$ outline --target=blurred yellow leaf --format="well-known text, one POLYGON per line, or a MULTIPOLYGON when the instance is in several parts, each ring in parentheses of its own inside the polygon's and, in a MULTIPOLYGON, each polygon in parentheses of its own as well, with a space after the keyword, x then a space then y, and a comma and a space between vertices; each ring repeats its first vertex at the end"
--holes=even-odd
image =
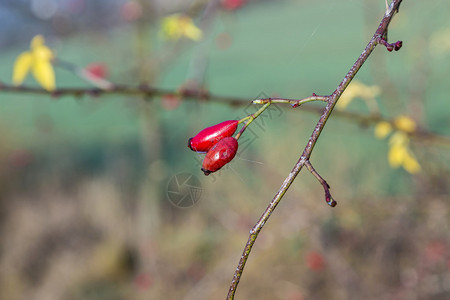
POLYGON ((348 87, 339 99, 336 105, 336 108, 341 109, 342 109, 346 108, 351 101, 356 97, 356 95, 354 91, 348 87))
POLYGON ((37 35, 31 40, 30 44, 30 48, 33 50, 44 45, 45 44, 45 40, 42 35, 37 35))
POLYGON ((442 29, 437 31, 432 35, 429 43, 428 43, 432 56, 447 55, 450 51, 450 28, 444 28, 442 29))
POLYGON ((337 108, 342 109, 348 106, 349 103, 355 98, 360 98, 371 101, 375 99, 380 93, 380 88, 377 86, 369 86, 362 83, 358 81, 353 81, 347 88, 342 95, 339 100, 337 104, 337 108))
POLYGON ((405 156, 407 152, 406 146, 402 145, 394 145, 390 147, 388 155, 388 160, 389 164, 392 168, 396 168, 402 165, 405 156))
POLYGON ((418 173, 421 169, 420 165, 415 158, 410 152, 408 152, 403 161, 403 166, 406 171, 412 174, 414 174, 418 173))
POLYGON ((389 164, 392 168, 396 168, 401 166, 408 172, 412 174, 418 173, 421 169, 420 165, 414 156, 412 152, 409 147, 410 140, 407 134, 400 131, 396 131, 392 136, 389 141, 390 148, 388 154, 388 160, 389 164))
POLYGON ((200 40, 202 37, 202 31, 196 26, 191 18, 187 16, 179 14, 174 14, 164 18, 162 22, 162 28, 161 32, 162 36, 168 39, 172 39, 176 40, 184 36, 193 40, 196 41, 200 40))
POLYGON ((12 80, 14 85, 20 85, 24 80, 29 71, 32 64, 33 59, 31 53, 29 52, 24 52, 18 56, 14 64, 13 71, 13 75, 12 80))
POLYGON ((409 139, 408 135, 403 132, 397 131, 391 136, 391 137, 389 140, 389 144, 393 146, 396 145, 401 145, 405 146, 409 143, 409 139))
POLYGON ((392 127, 390 123, 388 122, 383 121, 377 123, 374 129, 374 133, 377 138, 382 139, 386 137, 392 130, 392 127))
POLYGON ((185 24, 184 32, 185 36, 186 36, 191 39, 197 41, 201 39, 202 35, 202 31, 191 22, 188 22, 188 24, 185 24))
POLYGON ((161 33, 163 37, 170 39, 179 39, 181 36, 181 30, 179 29, 178 20, 178 14, 174 15, 172 15, 167 17, 163 19, 162 24, 162 28, 161 33))
POLYGON ((42 60, 38 60, 32 65, 32 69, 33 75, 36 80, 43 87, 47 90, 51 91, 55 89, 55 78, 53 68, 50 62, 51 61, 42 60))
POLYGON ((30 50, 19 55, 14 64, 13 71, 13 76, 12 80, 15 85, 20 85, 24 80, 31 68, 34 77, 39 84, 48 91, 51 91, 55 89, 55 77, 53 68, 51 61, 53 58, 53 53, 45 44, 45 39, 40 35, 36 35, 30 43, 30 50))
POLYGON ((395 127, 400 130, 405 132, 410 133, 414 132, 416 129, 416 125, 415 121, 408 117, 403 115, 402 115, 395 118, 394 123, 395 127))

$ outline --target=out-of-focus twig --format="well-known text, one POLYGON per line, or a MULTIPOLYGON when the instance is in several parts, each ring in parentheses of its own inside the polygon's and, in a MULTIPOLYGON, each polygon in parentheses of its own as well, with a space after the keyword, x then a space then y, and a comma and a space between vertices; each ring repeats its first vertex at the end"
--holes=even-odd
MULTIPOLYGON (((158 88, 146 85, 135 86, 129 85, 112 85, 109 89, 93 88, 58 88, 50 92, 39 87, 21 86, 14 86, 0 82, 0 93, 48 95, 56 99, 66 96, 73 96, 77 97, 90 96, 99 97, 105 95, 129 95, 151 99, 161 97, 178 97, 184 101, 196 101, 206 103, 218 103, 235 107, 247 106, 250 103, 249 98, 218 95, 210 93, 204 90, 183 88, 178 90, 158 88)), ((381 122, 387 122, 394 126, 395 124, 394 120, 389 119, 377 114, 363 114, 340 110, 333 111, 334 116, 348 120, 350 122, 359 124, 362 126, 369 126, 381 122)), ((450 136, 440 135, 419 127, 413 132, 407 133, 418 141, 445 146, 450 146, 450 136)), ((273 104, 282 103, 291 104, 294 108, 302 100, 274 98, 273 104)), ((312 106, 302 105, 302 111, 305 111, 317 114, 322 114, 323 109, 316 106, 312 106)), ((257 99, 252 102, 259 104, 265 104, 267 99, 257 99)), ((304 99, 316 98, 314 97, 322 98, 325 96, 312 96, 304 99)), ((403 131, 399 127, 398 130, 403 131)))

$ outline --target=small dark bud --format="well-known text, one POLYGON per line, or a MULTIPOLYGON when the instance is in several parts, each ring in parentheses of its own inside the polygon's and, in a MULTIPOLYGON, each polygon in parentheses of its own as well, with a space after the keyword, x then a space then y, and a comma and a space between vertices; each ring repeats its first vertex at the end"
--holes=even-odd
POLYGON ((333 198, 331 195, 331 193, 329 191, 329 186, 330 185, 326 184, 327 188, 325 190, 325 198, 326 202, 329 206, 334 207, 338 204, 337 203, 333 198))
POLYGON ((96 88, 92 89, 91 89, 87 91, 87 95, 88 94, 92 97, 99 97, 101 94, 101 90, 96 88))
POLYGON ((61 92, 57 90, 55 90, 51 92, 51 97, 54 99, 56 99, 60 97, 61 96, 61 92))
POLYGON ((326 197, 326 201, 329 206, 334 207, 338 204, 337 203, 331 196, 331 195, 327 196, 326 197))

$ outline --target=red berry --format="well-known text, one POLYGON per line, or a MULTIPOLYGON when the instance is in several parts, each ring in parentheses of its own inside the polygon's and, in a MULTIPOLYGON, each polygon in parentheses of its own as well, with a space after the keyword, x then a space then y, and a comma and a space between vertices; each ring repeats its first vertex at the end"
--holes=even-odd
POLYGON ((222 0, 222 4, 224 8, 231 11, 236 10, 245 4, 245 0, 222 0))
POLYGON ((209 175, 210 173, 215 172, 231 161, 235 156, 238 148, 238 144, 237 140, 233 137, 225 137, 216 143, 207 153, 205 157, 203 162, 202 169, 205 175, 209 175))
POLYGON ((136 276, 134 280, 134 283, 138 289, 143 290, 143 291, 149 289, 153 284, 153 279, 150 274, 146 273, 141 273, 136 276))
POLYGON ((93 77, 98 78, 105 79, 108 75, 108 68, 106 64, 99 62, 94 62, 85 67, 85 70, 89 72, 93 77))
POLYGON ((309 252, 306 256, 306 263, 309 269, 313 270, 314 271, 319 271, 323 269, 325 265, 325 261, 323 257, 320 253, 313 251, 311 252, 309 252))
POLYGON ((191 150, 198 152, 206 152, 212 148, 218 141, 226 137, 232 136, 236 130, 239 122, 238 120, 229 120, 204 129, 195 136, 189 139, 188 146, 191 150))
POLYGON ((176 95, 172 94, 170 94, 163 96, 161 99, 161 104, 164 109, 169 110, 173 110, 180 106, 181 102, 181 98, 176 95))

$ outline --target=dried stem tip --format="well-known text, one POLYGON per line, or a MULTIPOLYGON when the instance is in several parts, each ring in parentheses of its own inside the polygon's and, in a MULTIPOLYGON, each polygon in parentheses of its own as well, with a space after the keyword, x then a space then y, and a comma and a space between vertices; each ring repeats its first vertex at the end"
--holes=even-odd
POLYGON ((337 203, 332 197, 330 191, 329 192, 330 187, 327 182, 323 179, 313 167, 308 159, 305 163, 305 165, 307 168, 316 179, 320 182, 324 189, 325 193, 325 198, 326 202, 329 206, 334 207, 338 204, 337 203))

